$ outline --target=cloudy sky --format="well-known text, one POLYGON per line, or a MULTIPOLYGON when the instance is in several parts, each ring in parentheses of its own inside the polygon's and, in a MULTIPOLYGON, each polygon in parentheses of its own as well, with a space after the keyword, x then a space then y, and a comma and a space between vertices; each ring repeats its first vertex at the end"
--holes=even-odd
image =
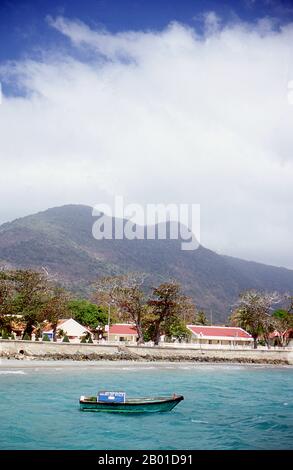
POLYGON ((2 101, 0 108, 0 223, 54 206, 72 203, 93 205, 112 202, 115 195, 122 195, 126 203, 192 203, 201 205, 201 243, 220 253, 293 268, 293 100, 290 96, 290 80, 293 88, 293 8, 290 3, 271 0, 244 0, 236 6, 214 1, 104 1, 49 1, 3 2, 0 8, 0 71, 2 87, 2 101))

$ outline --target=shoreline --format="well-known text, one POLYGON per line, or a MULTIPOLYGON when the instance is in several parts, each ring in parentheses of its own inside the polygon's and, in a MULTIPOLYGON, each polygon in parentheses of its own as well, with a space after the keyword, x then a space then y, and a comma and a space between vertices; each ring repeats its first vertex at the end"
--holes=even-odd
POLYGON ((196 368, 210 366, 221 367, 262 368, 286 368, 293 369, 293 364, 274 364, 256 363, 222 362, 206 362, 184 361, 140 361, 118 360, 114 361, 103 359, 98 361, 92 360, 84 360, 60 359, 58 360, 34 358, 19 360, 15 359, 1 358, 0 361, 0 370, 4 371, 8 369, 36 369, 41 368, 56 369, 73 367, 74 368, 86 368, 88 367, 107 368, 107 370, 114 370, 118 368, 135 369, 139 368, 143 369, 166 368, 170 369, 192 367, 196 368))
POLYGON ((232 365, 255 366, 274 366, 293 367, 292 363, 286 360, 278 359, 235 357, 194 356, 196 357, 184 356, 158 357, 134 357, 124 353, 112 355, 102 355, 92 354, 88 355, 82 354, 66 355, 62 354, 40 355, 36 356, 32 355, 15 354, 0 356, 0 370, 3 365, 19 367, 25 367, 29 366, 34 367, 36 363, 41 365, 47 363, 54 365, 86 364, 91 365, 107 364, 115 366, 115 364, 124 364, 137 366, 142 365, 152 366, 168 364, 184 365, 188 364, 197 365, 232 365))
POLYGON ((183 363, 190 362, 195 364, 204 363, 211 363, 228 364, 232 363, 243 364, 291 365, 293 365, 293 350, 231 349, 200 349, 188 347, 160 346, 153 347, 145 345, 138 346, 132 345, 110 344, 99 345, 95 344, 37 342, 13 340, 0 340, 0 359, 13 360, 19 361, 19 363, 29 361, 51 361, 56 363, 60 361, 90 362, 91 361, 97 362, 106 360, 109 362, 125 361, 137 364, 144 362, 152 364, 157 363, 174 362, 183 363))

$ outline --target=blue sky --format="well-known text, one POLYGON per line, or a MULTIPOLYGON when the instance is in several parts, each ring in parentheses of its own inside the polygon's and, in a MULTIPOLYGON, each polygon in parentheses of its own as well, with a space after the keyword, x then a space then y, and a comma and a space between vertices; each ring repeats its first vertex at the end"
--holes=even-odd
POLYGON ((198 0, 69 0, 4 1, 0 1, 0 73, 3 95, 0 111, 0 198, 0 223, 63 204, 111 204, 116 195, 123 196, 125 204, 134 203, 144 207, 150 203, 201 204, 201 243, 217 252, 252 260, 293 268, 293 216, 292 212, 293 186, 293 1, 283 0, 202 1, 198 0))
POLYGON ((25 54, 37 53, 41 47, 67 47, 69 42, 49 26, 45 20, 47 15, 54 17, 61 15, 69 19, 78 19, 94 28, 98 27, 105 28, 111 32, 130 30, 164 29, 170 22, 177 21, 197 28, 197 32, 202 30, 200 15, 206 11, 214 11, 225 21, 232 21, 237 17, 244 21, 255 23, 258 19, 268 16, 276 19, 276 28, 280 24, 285 24, 293 20, 293 6, 291 0, 241 0, 235 1, 201 0, 47 0, 3 0, 0 4, 0 61, 19 58, 25 54))

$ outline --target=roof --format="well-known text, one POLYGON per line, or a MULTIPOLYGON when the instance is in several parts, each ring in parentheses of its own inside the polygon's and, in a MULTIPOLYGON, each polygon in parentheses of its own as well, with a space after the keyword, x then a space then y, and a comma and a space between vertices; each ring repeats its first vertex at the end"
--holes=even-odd
POLYGON ((110 334, 133 335, 137 335, 137 331, 134 325, 130 324, 114 324, 110 326, 110 330, 109 332, 110 334))
MULTIPOLYGON (((47 323, 49 324, 46 324, 42 330, 44 332, 48 332, 52 331, 52 323, 47 323)), ((57 329, 60 329, 61 325, 69 320, 70 319, 60 319, 59 321, 58 319, 57 329)))
POLYGON ((237 327, 210 326, 192 325, 186 325, 195 335, 205 337, 214 337, 243 338, 250 339, 252 338, 250 334, 241 328, 237 327))

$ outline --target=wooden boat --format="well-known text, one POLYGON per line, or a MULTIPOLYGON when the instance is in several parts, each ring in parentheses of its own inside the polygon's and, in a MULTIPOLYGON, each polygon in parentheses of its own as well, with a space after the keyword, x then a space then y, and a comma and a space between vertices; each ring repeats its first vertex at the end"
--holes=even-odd
MULTIPOLYGON (((116 399, 110 396, 110 399, 104 399, 99 393, 98 396, 90 396, 92 397, 81 396, 79 401, 81 410, 84 411, 109 412, 130 413, 160 412, 164 412, 171 411, 178 403, 185 398, 181 395, 174 394, 171 396, 130 398, 126 398, 124 393, 124 399, 116 399)), ((110 391, 105 393, 111 393, 110 391)))

